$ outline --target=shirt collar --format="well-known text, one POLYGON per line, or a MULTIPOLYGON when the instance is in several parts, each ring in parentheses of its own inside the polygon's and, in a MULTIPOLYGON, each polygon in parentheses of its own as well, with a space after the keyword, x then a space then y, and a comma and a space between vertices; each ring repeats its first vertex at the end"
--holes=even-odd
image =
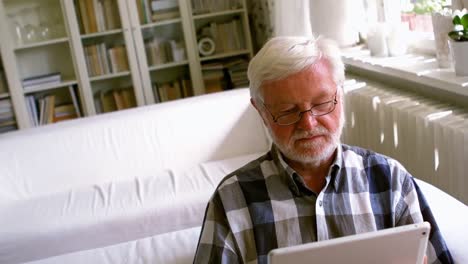
MULTIPOLYGON (((287 164, 278 148, 273 144, 271 148, 271 151, 273 159, 280 172, 280 177, 282 177, 285 181, 293 193, 299 196, 303 195, 300 190, 305 187, 305 185, 302 179, 294 169, 287 164), (302 184, 304 187, 299 186, 298 184, 302 184)), ((336 149, 336 154, 333 162, 329 169, 327 177, 327 182, 330 182, 335 190, 336 191, 339 182, 341 178, 339 171, 342 166, 343 159, 342 155, 342 145, 339 143, 336 149)))

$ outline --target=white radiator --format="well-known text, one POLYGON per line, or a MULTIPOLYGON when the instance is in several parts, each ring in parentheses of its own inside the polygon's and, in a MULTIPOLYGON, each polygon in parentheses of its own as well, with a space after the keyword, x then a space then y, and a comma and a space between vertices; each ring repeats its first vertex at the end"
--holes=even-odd
POLYGON ((368 84, 353 80, 347 80, 344 87, 345 93, 345 110, 346 122, 342 139, 344 143, 364 147, 394 158, 401 162, 414 177, 419 178, 436 186, 467 204, 468 200, 468 111, 463 109, 399 90, 386 88, 376 84, 368 84))

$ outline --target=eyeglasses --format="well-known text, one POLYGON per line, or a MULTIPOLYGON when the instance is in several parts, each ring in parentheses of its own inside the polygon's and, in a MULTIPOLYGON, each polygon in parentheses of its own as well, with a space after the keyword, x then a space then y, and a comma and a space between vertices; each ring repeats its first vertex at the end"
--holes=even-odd
POLYGON ((265 108, 272 117, 273 121, 279 125, 287 126, 298 122, 302 117, 303 113, 309 112, 313 116, 322 116, 330 113, 334 111, 338 102, 336 98, 337 98, 337 92, 335 92, 333 100, 318 104, 312 105, 310 109, 304 111, 296 110, 288 110, 276 116, 272 114, 272 113, 264 103, 263 104, 265 108))

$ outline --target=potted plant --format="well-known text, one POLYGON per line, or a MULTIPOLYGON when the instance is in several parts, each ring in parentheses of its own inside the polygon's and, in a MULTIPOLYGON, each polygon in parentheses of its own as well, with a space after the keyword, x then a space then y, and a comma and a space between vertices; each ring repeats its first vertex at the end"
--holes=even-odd
POLYGON ((465 10, 463 11, 456 10, 454 14, 452 22, 454 26, 453 30, 448 33, 448 35, 450 38, 450 45, 454 62, 455 72, 457 76, 468 76, 468 15, 465 10))

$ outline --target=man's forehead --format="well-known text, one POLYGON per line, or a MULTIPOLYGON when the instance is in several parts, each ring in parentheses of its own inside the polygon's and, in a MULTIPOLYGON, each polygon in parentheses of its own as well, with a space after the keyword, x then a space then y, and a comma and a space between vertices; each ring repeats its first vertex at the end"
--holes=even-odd
POLYGON ((331 96, 335 93, 337 88, 335 83, 331 80, 325 80, 321 81, 308 82, 306 81, 300 82, 279 82, 272 84, 262 86, 262 95, 264 102, 269 104, 274 103, 286 103, 308 101, 312 101, 319 100, 323 98, 327 98, 331 96))

